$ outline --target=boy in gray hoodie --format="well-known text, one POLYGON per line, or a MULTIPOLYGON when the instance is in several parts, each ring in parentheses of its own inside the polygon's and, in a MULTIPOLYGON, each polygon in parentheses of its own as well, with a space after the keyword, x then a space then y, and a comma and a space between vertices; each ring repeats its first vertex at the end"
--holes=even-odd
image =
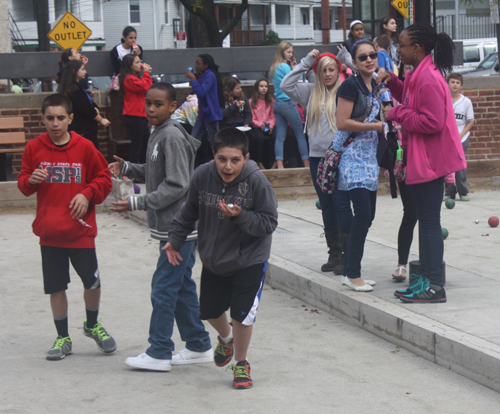
POLYGON ((271 247, 272 235, 277 225, 277 200, 272 186, 254 161, 249 160, 247 136, 236 128, 224 128, 216 134, 213 147, 214 160, 199 167, 194 173, 186 202, 175 216, 170 229, 168 242, 164 249, 172 265, 182 265, 182 257, 179 250, 189 233, 193 230, 198 219, 199 253, 203 264, 200 293, 200 312, 202 320, 207 320, 218 331, 218 344, 213 358, 217 366, 226 366, 233 358, 233 343, 236 365, 231 365, 234 375, 233 388, 246 389, 251 387, 250 366, 246 358, 263 284, 271 247), (229 308, 233 323, 229 324, 226 313, 229 308))
POLYGON ((153 276, 151 298, 153 309, 150 324, 149 340, 150 346, 145 352, 136 357, 127 358, 126 364, 135 368, 159 371, 171 371, 174 344, 171 338, 175 321, 186 347, 178 353, 182 364, 185 356, 195 352, 197 357, 192 363, 212 362, 213 358, 209 335, 200 319, 196 285, 191 276, 196 254, 197 234, 194 227, 179 246, 183 265, 174 267, 169 262, 161 250, 166 244, 171 226, 172 219, 186 199, 193 171, 196 152, 201 142, 187 134, 181 124, 169 118, 177 106, 175 89, 169 83, 155 83, 146 94, 146 111, 149 123, 155 127, 148 141, 146 164, 132 164, 114 155, 116 162, 110 165, 110 170, 113 176, 124 175, 145 181, 147 194, 138 196, 132 196, 113 204, 112 211, 146 210, 152 239, 160 240, 160 256, 153 276))

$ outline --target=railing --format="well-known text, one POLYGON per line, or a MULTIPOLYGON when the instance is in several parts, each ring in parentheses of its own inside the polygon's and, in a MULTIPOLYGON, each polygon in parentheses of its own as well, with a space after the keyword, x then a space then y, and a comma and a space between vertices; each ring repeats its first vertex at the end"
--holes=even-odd
POLYGON ((26 48, 27 45, 11 13, 9 11, 9 24, 12 42, 12 46, 15 51, 23 51, 23 48, 26 48))
POLYGON ((438 33, 444 32, 451 36, 454 40, 458 38, 463 39, 479 38, 496 37, 496 29, 494 24, 492 23, 489 15, 478 15, 460 14, 458 17, 459 34, 455 33, 455 15, 439 16, 436 17, 436 29, 438 33))
POLYGON ((258 46, 262 44, 266 37, 264 30, 240 30, 234 29, 231 33, 231 46, 258 46))

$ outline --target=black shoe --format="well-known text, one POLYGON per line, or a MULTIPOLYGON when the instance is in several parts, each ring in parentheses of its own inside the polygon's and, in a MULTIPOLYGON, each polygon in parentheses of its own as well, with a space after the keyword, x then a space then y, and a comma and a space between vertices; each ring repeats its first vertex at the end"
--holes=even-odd
POLYGON ((422 289, 417 290, 409 295, 403 295, 399 297, 402 302, 409 303, 444 303, 447 301, 445 289, 439 285, 429 284, 427 288, 424 288, 424 285, 422 285, 422 289))

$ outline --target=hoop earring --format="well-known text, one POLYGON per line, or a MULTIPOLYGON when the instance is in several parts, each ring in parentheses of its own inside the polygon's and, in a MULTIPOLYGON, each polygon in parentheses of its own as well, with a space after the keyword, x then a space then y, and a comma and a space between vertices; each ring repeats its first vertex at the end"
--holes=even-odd
POLYGON ((354 76, 358 76, 359 74, 359 70, 357 67, 354 75, 354 76))

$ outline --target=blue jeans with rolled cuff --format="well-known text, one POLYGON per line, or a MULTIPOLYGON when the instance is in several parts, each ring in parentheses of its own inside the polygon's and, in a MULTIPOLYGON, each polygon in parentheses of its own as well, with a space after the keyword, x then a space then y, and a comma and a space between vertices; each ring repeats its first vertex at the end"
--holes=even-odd
POLYGON ((303 130, 303 126, 301 118, 295 102, 291 100, 283 101, 284 102, 275 101, 273 107, 273 111, 276 116, 276 130, 275 153, 276 160, 284 160, 283 147, 286 136, 287 125, 289 124, 293 131, 297 140, 302 161, 309 159, 307 144, 303 130))

